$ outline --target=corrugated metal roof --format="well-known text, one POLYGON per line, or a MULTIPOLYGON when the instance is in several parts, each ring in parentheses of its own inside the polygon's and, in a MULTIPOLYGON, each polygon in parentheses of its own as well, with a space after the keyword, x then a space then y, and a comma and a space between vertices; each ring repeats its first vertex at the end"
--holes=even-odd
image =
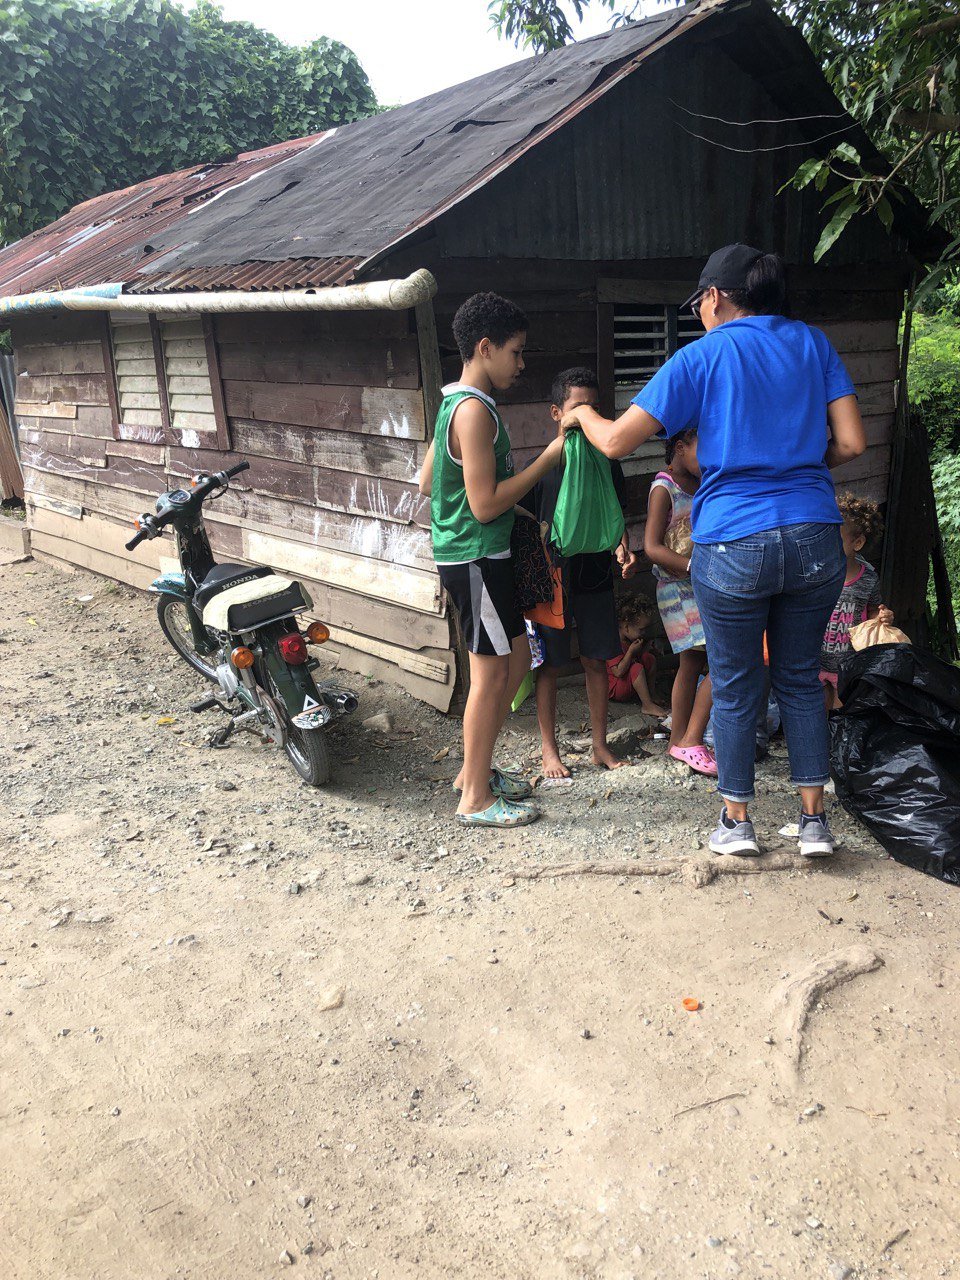
POLYGON ((153 272, 132 282, 124 292, 147 293, 226 289, 260 291, 290 288, 318 288, 349 283, 363 259, 359 257, 291 259, 281 262, 248 262, 230 266, 182 268, 166 272, 153 272))
MULTIPOLYGON (((50 226, 0 253, 0 294, 121 281, 133 292, 219 288, 264 289, 340 284, 371 267, 389 251, 468 197, 582 112, 673 40, 704 26, 700 39, 735 38, 761 62, 747 73, 762 77, 763 51, 771 39, 785 46, 784 59, 799 103, 805 95, 841 110, 811 52, 797 32, 783 25, 764 0, 703 0, 501 69, 394 110, 316 136, 241 155, 229 163, 181 171, 85 202, 50 226)), ((927 217, 917 202, 908 198, 897 206, 897 228, 918 239, 927 217)), ((852 119, 845 135, 872 165, 886 163, 852 119)), ((586 241, 579 256, 591 256, 586 241)))
POLYGON ((483 184, 569 119, 673 36, 709 20, 723 7, 688 4, 593 38, 500 69, 399 108, 338 129, 323 145, 293 157, 282 169, 265 174, 257 183, 235 189, 161 236, 170 253, 169 263, 192 267, 247 260, 280 261, 293 256, 357 256, 369 260, 428 223, 483 184))
POLYGON ((332 261, 303 255, 282 263, 245 262, 217 269, 159 271, 167 251, 154 242, 161 233, 184 221, 194 210, 322 142, 328 132, 278 144, 258 151, 244 153, 225 163, 199 166, 152 178, 120 191, 103 194, 74 207, 67 215, 0 252, 0 294, 79 287, 109 282, 135 282, 132 290, 206 288, 268 289, 323 286, 348 282, 359 260, 340 256, 332 261), (138 280, 138 273, 147 267, 157 271, 150 281, 138 280))

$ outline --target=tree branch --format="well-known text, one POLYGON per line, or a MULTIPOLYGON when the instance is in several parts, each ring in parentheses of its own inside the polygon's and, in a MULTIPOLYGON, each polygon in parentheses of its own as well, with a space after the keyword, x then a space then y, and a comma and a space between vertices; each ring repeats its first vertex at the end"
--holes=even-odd
POLYGON ((917 28, 911 39, 922 39, 960 26, 960 14, 955 14, 917 28))
POLYGON ((897 111, 891 126, 917 130, 932 134, 947 134, 960 132, 960 114, 948 114, 936 112, 925 112, 903 107, 897 111))

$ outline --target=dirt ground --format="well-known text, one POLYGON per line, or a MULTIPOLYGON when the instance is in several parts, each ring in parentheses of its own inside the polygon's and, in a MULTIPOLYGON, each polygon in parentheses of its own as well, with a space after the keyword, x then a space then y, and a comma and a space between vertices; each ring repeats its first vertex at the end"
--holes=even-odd
MULTIPOLYGON (((336 781, 320 793, 304 788, 281 755, 244 736, 219 752, 203 745, 217 719, 185 710, 199 684, 164 645, 147 598, 94 577, 27 561, 0 568, 0 687, 7 712, 2 735, 0 901, 0 1275, 6 1280, 258 1280, 290 1267, 316 1277, 668 1280, 729 1276, 874 1280, 955 1276, 960 1248, 960 1120, 957 891, 894 864, 837 809, 843 848, 831 862, 799 865, 777 828, 797 818, 780 747, 762 768, 757 824, 773 853, 758 865, 714 858, 702 846, 718 807, 709 784, 664 761, 659 743, 635 767, 604 775, 581 764, 572 789, 544 792, 545 820, 507 835, 462 831, 451 822, 459 727, 388 687, 360 679, 362 713, 335 733, 336 781), (830 991, 814 985, 838 958, 861 972, 830 991), (387 709, 395 732, 373 733, 360 720, 387 709), (802 1040, 797 1029, 804 992, 811 1004, 802 1040), (568 876, 544 874, 586 860, 568 876)), ((533 763, 533 716, 515 716, 505 756, 533 763)), ((563 693, 567 738, 579 738, 583 691, 563 693)))

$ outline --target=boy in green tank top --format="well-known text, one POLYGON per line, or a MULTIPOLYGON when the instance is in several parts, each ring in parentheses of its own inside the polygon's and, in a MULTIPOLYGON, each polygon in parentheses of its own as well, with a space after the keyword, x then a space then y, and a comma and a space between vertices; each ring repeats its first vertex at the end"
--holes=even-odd
POLYGON ((431 520, 434 554, 442 584, 456 611, 469 654, 470 687, 463 717, 464 764, 453 786, 461 793, 456 819, 465 825, 502 827, 528 824, 541 815, 533 805, 522 803, 532 792, 522 777, 492 767, 493 749, 515 693, 530 665, 530 651, 516 597, 510 547, 515 505, 562 458, 563 438, 559 434, 523 472, 515 476, 508 432, 492 394, 509 389, 521 374, 528 319, 516 305, 493 293, 479 293, 465 301, 454 316, 453 331, 463 363, 460 381, 444 387, 433 439, 421 472, 420 491, 431 496, 431 520))

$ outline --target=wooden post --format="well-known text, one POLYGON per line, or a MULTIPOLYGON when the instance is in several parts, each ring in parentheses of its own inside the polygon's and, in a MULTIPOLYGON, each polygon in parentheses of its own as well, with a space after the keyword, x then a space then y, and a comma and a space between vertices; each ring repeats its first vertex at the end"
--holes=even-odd
POLYGON ((441 400, 442 376, 434 308, 432 300, 427 300, 415 308, 426 431, 426 439, 428 443, 432 440, 436 418, 441 400))
MULTIPOLYGON (((881 587, 886 599, 892 601, 901 512, 901 491, 907 454, 908 437, 910 432, 907 372, 911 334, 915 278, 912 279, 906 297, 897 381, 897 394, 886 507, 885 532, 881 565, 881 587)), ((906 520, 911 521, 912 517, 908 511, 906 520)))
POLYGON ((8 420, 4 407, 0 403, 0 498, 5 501, 9 499, 18 499, 22 501, 24 497, 23 477, 17 452, 14 444, 12 423, 8 420))

